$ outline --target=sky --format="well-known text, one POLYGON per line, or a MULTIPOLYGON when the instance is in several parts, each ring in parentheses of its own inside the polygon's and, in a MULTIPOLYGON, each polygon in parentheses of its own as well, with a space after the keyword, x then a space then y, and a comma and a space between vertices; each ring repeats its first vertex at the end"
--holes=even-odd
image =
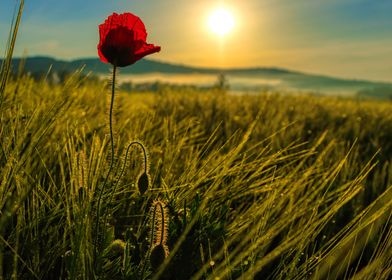
MULTIPOLYGON (((162 47, 162 51, 147 58, 168 62, 207 67, 278 67, 305 72, 354 79, 363 79, 392 82, 392 0, 200 0, 65 0, 25 0, 25 7, 18 35, 15 55, 47 55, 62 59, 71 60, 77 58, 97 56, 98 26, 113 12, 130 12, 139 16, 145 24, 148 32, 148 42, 162 47), (233 30, 224 37, 220 37, 213 33, 207 24, 210 14, 219 7, 224 7, 233 14, 235 24, 233 30)), ((15 6, 16 0, 0 0, 0 55, 3 55, 15 6)))

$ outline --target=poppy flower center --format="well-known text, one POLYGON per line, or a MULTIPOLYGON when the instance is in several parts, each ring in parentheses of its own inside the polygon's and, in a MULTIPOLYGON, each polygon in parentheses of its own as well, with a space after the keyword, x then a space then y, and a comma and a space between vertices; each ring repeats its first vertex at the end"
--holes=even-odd
POLYGON ((111 30, 107 35, 103 45, 102 46, 102 54, 106 57, 108 61, 114 65, 122 67, 133 63, 135 57, 135 51, 139 49, 143 45, 143 41, 134 41, 134 32, 125 27, 118 27, 118 28, 111 30))

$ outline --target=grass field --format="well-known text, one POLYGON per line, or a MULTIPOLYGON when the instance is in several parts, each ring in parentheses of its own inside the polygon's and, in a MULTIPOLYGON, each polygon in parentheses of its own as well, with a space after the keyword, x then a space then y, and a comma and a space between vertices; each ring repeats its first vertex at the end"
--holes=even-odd
POLYGON ((0 109, 0 279, 286 279, 389 279, 392 274, 392 235, 391 218, 392 196, 392 103, 297 95, 269 94, 234 96, 217 90, 206 93, 162 91, 153 93, 117 92, 115 98, 114 123, 115 154, 111 154, 108 132, 109 87, 104 83, 81 78, 76 74, 62 84, 52 85, 44 80, 36 81, 23 75, 8 82, 0 109), (148 172, 150 182, 140 179, 144 169, 148 172), (104 185, 112 156, 114 165, 104 185), (141 147, 149 151, 146 164, 141 147), (98 198, 102 189, 102 198, 97 212, 98 198))

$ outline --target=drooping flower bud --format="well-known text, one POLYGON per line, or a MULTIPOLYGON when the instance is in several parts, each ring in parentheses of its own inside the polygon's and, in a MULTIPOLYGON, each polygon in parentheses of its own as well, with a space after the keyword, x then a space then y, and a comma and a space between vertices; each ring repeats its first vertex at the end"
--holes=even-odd
POLYGON ((138 188, 139 191, 142 196, 148 189, 149 187, 149 182, 150 180, 148 174, 145 172, 143 172, 138 178, 137 184, 138 188))
POLYGON ((163 263, 165 259, 168 255, 168 249, 166 245, 162 244, 158 244, 151 250, 150 257, 150 261, 151 267, 155 272, 159 267, 163 263))

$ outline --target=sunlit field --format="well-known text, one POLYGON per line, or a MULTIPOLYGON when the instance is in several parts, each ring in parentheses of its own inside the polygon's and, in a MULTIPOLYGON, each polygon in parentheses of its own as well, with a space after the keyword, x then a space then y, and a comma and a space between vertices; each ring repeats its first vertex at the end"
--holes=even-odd
MULTIPOLYGON (((17 67, 13 56, 24 4, 22 0, 17 2, 0 71, 0 279, 128 279, 133 280, 162 279, 167 280, 298 279, 392 279, 392 104, 389 83, 336 79, 273 68, 253 68, 254 77, 239 75, 232 79, 239 88, 231 89, 224 73, 198 73, 180 65, 143 61, 162 70, 165 65, 173 72, 141 71, 122 76, 120 69, 131 67, 146 56, 159 53, 163 44, 147 41, 147 30, 141 18, 130 12, 112 13, 98 25, 99 42, 95 50, 100 60, 82 59, 86 64, 77 70, 58 72, 55 66, 76 65, 76 61, 61 62, 43 57, 32 61, 51 61, 57 64, 41 74, 27 70, 27 59, 19 58, 17 67), (306 81, 319 90, 321 84, 331 88, 368 87, 362 94, 320 95, 305 91, 306 81), (271 78, 278 74, 299 87, 286 91, 279 87, 255 87, 270 72, 269 83, 285 83, 271 78), (94 73, 87 64, 101 66, 105 62, 112 72, 104 79, 102 71, 94 73), (166 79, 166 83, 150 81, 153 75, 166 79), (173 85, 176 74, 182 84, 173 85), (182 68, 183 75, 172 70, 182 68), (253 88, 252 93, 240 89, 253 88), (133 84, 139 78, 142 84, 133 84)), ((209 15, 209 32, 215 34, 221 45, 239 30, 241 25, 240 9, 215 8, 209 15)))
POLYGON ((8 82, 1 109, 1 220, 1 276, 5 279, 84 279, 93 277, 108 279, 269 279, 387 279, 391 274, 391 205, 392 103, 305 96, 282 96, 278 94, 262 94, 255 96, 232 96, 219 89, 205 93, 167 91, 146 93, 118 92, 114 110, 115 150, 115 167, 104 192, 101 206, 108 216, 99 218, 100 234, 96 269, 93 264, 97 195, 108 168, 110 155, 107 120, 109 85, 81 78, 76 74, 62 84, 52 85, 23 76, 8 82), (161 266, 154 271, 146 259, 150 241, 153 201, 160 201, 166 208, 164 219, 169 254, 161 266), (133 146, 125 159, 127 144, 135 140, 141 141, 148 151, 148 163, 151 184, 143 195, 138 189, 137 178, 145 166, 140 147, 133 146))

